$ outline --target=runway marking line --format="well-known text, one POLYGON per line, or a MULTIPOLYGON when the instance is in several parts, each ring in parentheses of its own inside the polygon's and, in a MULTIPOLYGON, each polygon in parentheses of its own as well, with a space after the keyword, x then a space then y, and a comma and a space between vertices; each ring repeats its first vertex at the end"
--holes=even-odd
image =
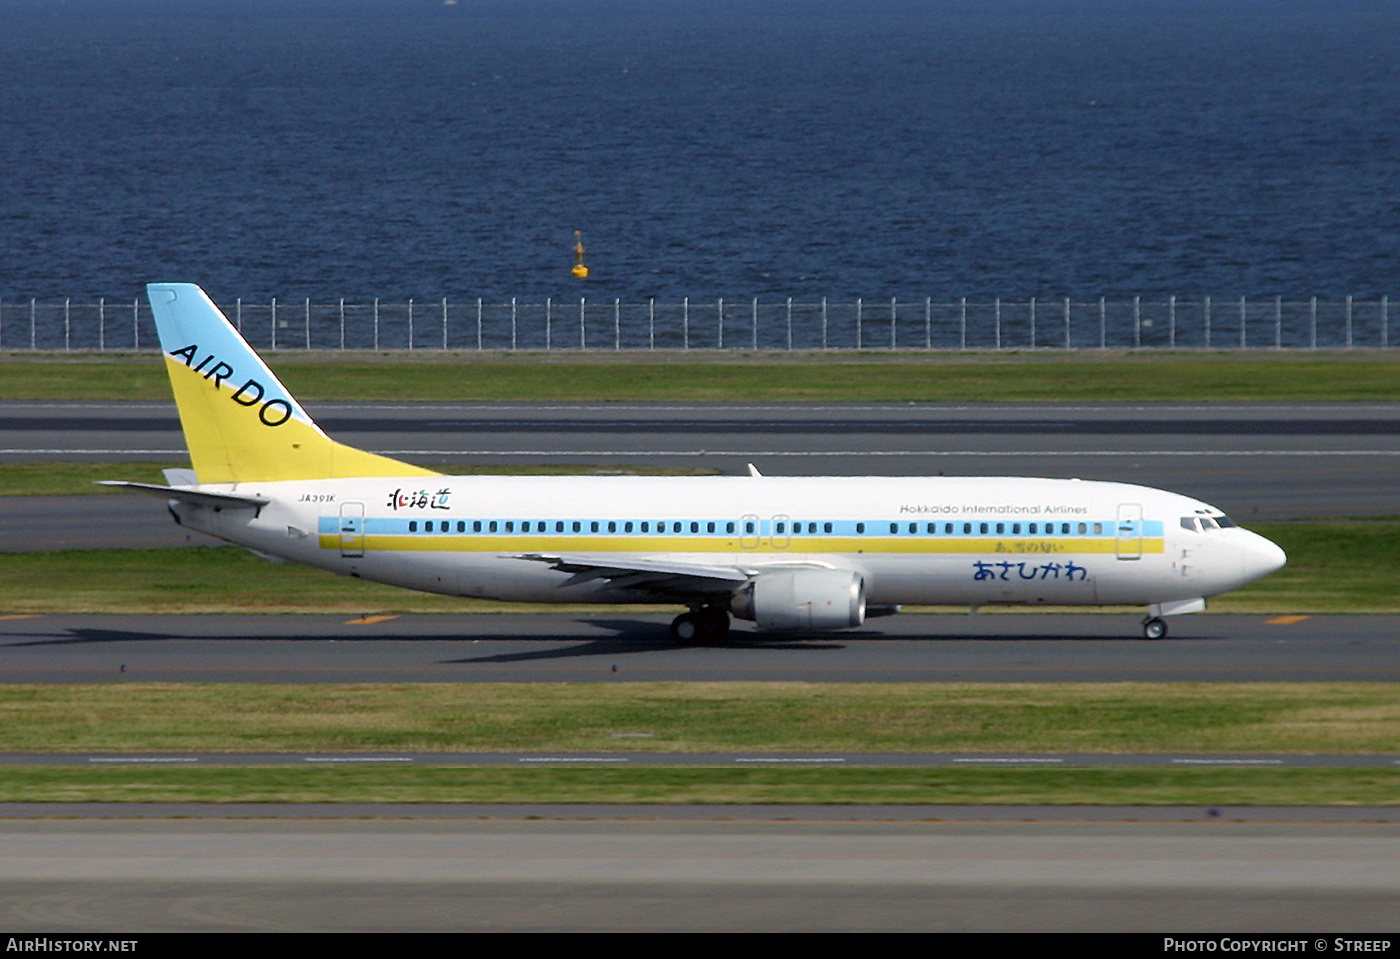
POLYGON ((20 620, 32 618, 38 618, 43 614, 9 614, 7 615, 0 615, 0 620, 20 620))
POLYGON ((344 625, 371 625, 388 621, 398 618, 398 615, 377 615, 373 616, 364 616, 345 622, 344 625))
POLYGON ((1310 615, 1286 615, 1272 618, 1265 621, 1266 624, 1273 625, 1291 625, 1309 619, 1310 615))

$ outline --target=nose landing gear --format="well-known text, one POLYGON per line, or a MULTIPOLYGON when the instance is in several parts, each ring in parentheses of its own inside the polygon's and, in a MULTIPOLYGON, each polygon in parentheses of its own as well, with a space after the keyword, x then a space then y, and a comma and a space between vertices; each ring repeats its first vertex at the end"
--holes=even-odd
POLYGON ((1167 635, 1168 629, 1166 621, 1159 617, 1148 617, 1142 622, 1143 634, 1144 639, 1151 640, 1159 640, 1163 638, 1167 635))

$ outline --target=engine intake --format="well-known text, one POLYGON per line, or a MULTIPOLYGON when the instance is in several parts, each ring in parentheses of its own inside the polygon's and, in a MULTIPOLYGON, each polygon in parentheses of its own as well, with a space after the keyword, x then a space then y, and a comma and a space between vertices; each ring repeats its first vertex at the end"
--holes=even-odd
POLYGON ((861 625, 865 618, 865 590, 862 576, 852 571, 817 568, 794 568, 762 572, 736 590, 731 599, 730 610, 736 618, 754 621, 760 630, 819 630, 848 628, 861 625))

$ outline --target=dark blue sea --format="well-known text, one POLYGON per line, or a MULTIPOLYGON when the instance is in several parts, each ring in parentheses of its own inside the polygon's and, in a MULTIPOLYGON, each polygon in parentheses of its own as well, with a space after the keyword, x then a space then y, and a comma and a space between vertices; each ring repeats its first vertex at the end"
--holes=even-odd
POLYGON ((0 0, 0 298, 136 297, 147 280, 198 281, 217 298, 578 298, 880 298, 1323 297, 1400 295, 1400 3, 1363 0, 746 0, 458 0, 0 0), (582 230, 592 277, 571 278, 573 231, 582 230))

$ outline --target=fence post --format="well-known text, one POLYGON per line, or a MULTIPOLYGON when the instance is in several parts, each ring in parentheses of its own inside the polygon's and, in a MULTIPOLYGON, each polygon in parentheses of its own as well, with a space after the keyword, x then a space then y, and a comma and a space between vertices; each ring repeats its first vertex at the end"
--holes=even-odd
POLYGON ((309 351, 311 348, 310 319, 310 302, 308 297, 305 301, 305 348, 309 351))
POLYGON ((649 310, 648 314, 649 320, 649 349, 655 351, 654 335, 655 329, 655 297, 649 297, 649 310))
POLYGON ((37 340, 36 332, 37 328, 36 307, 36 299, 31 296, 31 341, 30 346, 31 350, 35 349, 37 340))
POLYGON ((793 349, 792 328, 792 297, 788 296, 786 302, 787 349, 790 353, 793 349))
POLYGON ((1388 347, 1388 294, 1382 296, 1381 305, 1381 342, 1382 348, 1388 347))
POLYGON ((1176 298, 1174 294, 1169 297, 1169 347, 1175 350, 1176 342, 1176 298))
POLYGON ((615 350, 620 350, 620 298, 615 298, 614 304, 615 338, 615 350))
POLYGON ((271 300, 271 349, 277 350, 277 300, 275 296, 271 300))
POLYGON ((373 303, 373 342, 375 351, 380 350, 380 330, 379 307, 379 298, 375 297, 373 303))
POLYGON ((1030 345, 1033 352, 1037 345, 1036 316, 1036 297, 1032 296, 1029 301, 1030 345))
POLYGON ((341 352, 345 350, 345 322, 344 299, 342 296, 339 300, 338 316, 339 314, 339 339, 341 352))
POLYGON ((1352 328, 1353 311, 1352 308, 1352 295, 1347 295, 1345 302, 1345 345, 1347 349, 1351 349, 1353 345, 1352 328))
POLYGON ((1140 296, 1135 295, 1133 299, 1134 333, 1134 350, 1140 349, 1141 345, 1141 327, 1140 296))
POLYGON ((1211 344, 1211 297, 1208 295, 1204 297, 1203 315, 1204 331, 1204 348, 1209 349, 1211 344))
POLYGON ((752 319, 753 323, 751 343, 754 351, 758 350, 758 326, 759 322, 758 309, 758 300, 755 296, 752 301, 752 319))
POLYGON ((580 297, 580 338, 581 349, 586 350, 586 297, 580 297))
POLYGON ((723 349, 724 318, 723 299, 721 296, 718 300, 718 349, 723 349))
POLYGON ((237 297, 235 311, 236 317, 235 322, 236 328, 241 333, 242 328, 241 319, 241 297, 237 297))
POLYGON ((892 352, 897 349, 897 311, 896 298, 891 297, 891 344, 890 348, 892 352))
POLYGON ((3 298, 0 298, 0 348, 3 348, 3 298))
POLYGON ((546 352, 552 350, 552 296, 546 298, 546 352))
POLYGON ((1274 340, 1274 349, 1281 349, 1281 296, 1275 295, 1274 326, 1275 335, 1274 340))
POLYGON ((517 347, 517 297, 511 297, 511 350, 515 351, 517 347))
POLYGON ((448 350, 449 343, 448 328, 449 324, 448 301, 446 297, 442 298, 442 311, 443 329, 442 348, 444 351, 448 350))
POLYGON ((477 342, 477 348, 480 353, 483 349, 483 301, 481 297, 478 297, 477 302, 476 320, 477 342))
POLYGON ((997 296, 994 300, 994 350, 1001 351, 1001 298, 997 296))
POLYGON ((688 350, 689 346, 688 328, 689 324, 688 319, 688 296, 683 298, 683 349, 688 350))
POLYGON ((822 348, 824 352, 828 347, 828 320, 827 297, 823 296, 821 302, 822 332, 822 348))
POLYGON ((65 299, 65 319, 64 328, 65 332, 64 341, 64 347, 65 351, 71 350, 71 297, 65 299))
POLYGON ((925 350, 931 350, 931 297, 926 297, 925 308, 925 350))
POLYGON ((857 350, 863 349, 863 299, 858 297, 856 301, 857 317, 857 345, 856 343, 857 350))
POLYGON ((1106 308, 1105 297, 1101 296, 1099 299, 1099 349, 1106 349, 1106 308))
POLYGON ((408 339, 407 350, 413 351, 414 335, 414 318, 413 311, 414 301, 412 296, 408 301, 408 315, 407 319, 408 325, 408 339))
POLYGON ((1072 347, 1071 322, 1071 299, 1065 296, 1064 301, 1064 348, 1069 351, 1072 347))
POLYGON ((133 345, 134 349, 139 349, 139 297, 133 300, 133 345))
POLYGON ((967 345, 966 341, 967 335, 967 321, 966 296, 960 298, 960 351, 966 351, 967 345))
POLYGON ((1246 320, 1246 297, 1241 295, 1239 305, 1240 320, 1239 343, 1239 348, 1243 350, 1246 346, 1247 339, 1246 332, 1247 325, 1246 320))
POLYGON ((1317 296, 1312 296, 1310 300, 1310 349, 1316 350, 1317 346, 1317 296))
POLYGON ((105 351, 105 297, 99 297, 99 352, 105 351))

